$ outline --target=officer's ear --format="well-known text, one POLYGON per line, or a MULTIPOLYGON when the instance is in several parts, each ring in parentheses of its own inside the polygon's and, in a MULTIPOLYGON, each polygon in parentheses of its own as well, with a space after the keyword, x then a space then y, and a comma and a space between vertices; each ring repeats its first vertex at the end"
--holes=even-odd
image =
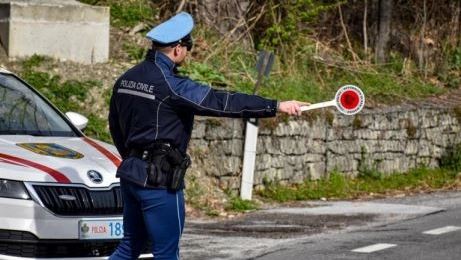
POLYGON ((181 55, 183 50, 182 46, 179 44, 178 44, 174 46, 173 49, 174 56, 176 57, 181 55))

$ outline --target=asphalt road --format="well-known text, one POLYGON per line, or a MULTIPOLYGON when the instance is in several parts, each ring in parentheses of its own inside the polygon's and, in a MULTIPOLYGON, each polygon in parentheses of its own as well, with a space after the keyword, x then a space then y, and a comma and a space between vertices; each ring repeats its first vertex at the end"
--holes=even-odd
POLYGON ((312 259, 318 260, 327 259, 430 259, 460 259, 461 247, 457 246, 461 243, 461 192, 451 192, 381 200, 350 202, 346 201, 332 202, 309 201, 295 207, 260 210, 235 219, 215 222, 187 221, 182 243, 182 260, 211 259, 233 260, 242 259, 269 260, 312 259))

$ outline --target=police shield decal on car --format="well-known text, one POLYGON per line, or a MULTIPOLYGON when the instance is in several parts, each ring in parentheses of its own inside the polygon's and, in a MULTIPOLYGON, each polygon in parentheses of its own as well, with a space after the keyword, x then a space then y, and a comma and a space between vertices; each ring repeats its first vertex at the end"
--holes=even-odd
POLYGON ((18 143, 16 145, 31 151, 39 154, 44 155, 59 157, 71 159, 79 159, 83 157, 83 155, 82 154, 68 148, 52 143, 18 143))

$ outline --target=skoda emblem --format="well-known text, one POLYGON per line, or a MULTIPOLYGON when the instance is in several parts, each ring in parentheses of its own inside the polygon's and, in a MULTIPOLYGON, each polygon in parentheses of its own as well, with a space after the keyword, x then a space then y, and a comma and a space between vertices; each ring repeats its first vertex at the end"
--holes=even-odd
POLYGON ((87 173, 87 175, 92 182, 96 184, 102 183, 103 179, 102 175, 98 172, 94 170, 89 170, 87 173))

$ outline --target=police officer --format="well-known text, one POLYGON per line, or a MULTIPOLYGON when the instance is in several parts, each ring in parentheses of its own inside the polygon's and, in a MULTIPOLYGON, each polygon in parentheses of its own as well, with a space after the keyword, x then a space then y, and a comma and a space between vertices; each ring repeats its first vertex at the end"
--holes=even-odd
POLYGON ((238 118, 249 117, 258 118, 275 116, 277 112, 293 115, 301 115, 300 107, 309 103, 294 101, 279 102, 254 95, 217 90, 178 75, 177 67, 181 65, 194 44, 190 35, 194 26, 193 18, 188 13, 182 12, 155 27, 147 33, 147 38, 152 41, 152 48, 148 50, 145 60, 130 69, 120 76, 115 83, 110 102, 109 122, 110 130, 114 143, 123 159, 117 171, 117 175, 120 179, 121 190, 124 201, 123 217, 124 237, 110 259, 137 259, 149 239, 152 245, 151 250, 155 259, 179 259, 179 244, 184 225, 185 211, 183 188, 184 175, 190 161, 186 152, 191 135, 195 115, 238 118))

